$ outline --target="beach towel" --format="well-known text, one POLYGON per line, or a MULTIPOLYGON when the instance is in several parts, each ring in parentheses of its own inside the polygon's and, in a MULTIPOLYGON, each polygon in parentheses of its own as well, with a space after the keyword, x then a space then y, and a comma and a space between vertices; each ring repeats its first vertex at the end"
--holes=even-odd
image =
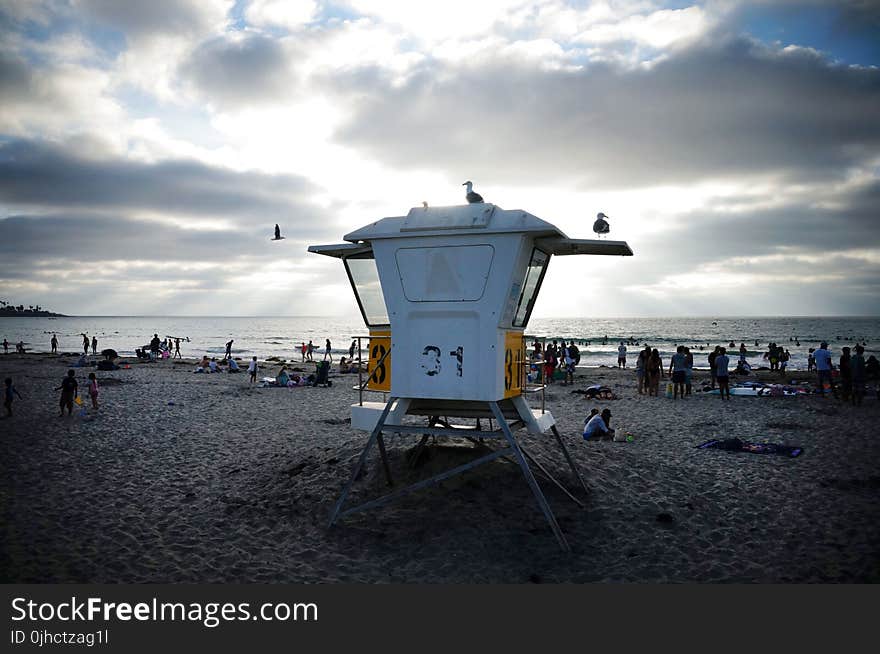
POLYGON ((701 449, 707 449, 711 448, 732 451, 740 451, 763 454, 776 454, 786 456, 793 458, 798 456, 803 452, 803 448, 799 447, 768 443, 755 443, 734 438, 725 440, 712 439, 694 447, 701 449))

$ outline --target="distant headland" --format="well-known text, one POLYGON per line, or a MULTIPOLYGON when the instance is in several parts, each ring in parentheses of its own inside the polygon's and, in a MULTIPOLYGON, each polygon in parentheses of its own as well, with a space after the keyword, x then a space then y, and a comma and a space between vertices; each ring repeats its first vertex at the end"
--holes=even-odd
POLYGON ((0 299, 0 317, 68 317, 66 315, 52 312, 44 309, 38 305, 14 305, 0 299))

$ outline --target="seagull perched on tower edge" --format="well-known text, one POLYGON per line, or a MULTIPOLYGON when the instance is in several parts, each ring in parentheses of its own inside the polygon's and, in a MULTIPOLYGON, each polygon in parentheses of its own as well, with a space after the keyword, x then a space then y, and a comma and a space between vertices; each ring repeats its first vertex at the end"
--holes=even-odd
POLYGON ((593 230, 597 235, 608 234, 610 231, 610 226, 606 219, 609 218, 603 213, 601 212, 597 214, 597 218, 593 225, 593 230))
POLYGON ((473 185, 471 181, 468 181, 462 184, 467 187, 466 198, 469 203, 483 203, 484 201, 482 196, 472 190, 473 185))

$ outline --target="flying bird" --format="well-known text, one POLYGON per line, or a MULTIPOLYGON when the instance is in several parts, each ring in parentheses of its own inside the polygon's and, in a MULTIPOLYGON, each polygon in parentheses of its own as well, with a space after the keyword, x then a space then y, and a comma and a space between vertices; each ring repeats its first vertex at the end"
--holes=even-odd
POLYGON ((483 203, 484 201, 483 197, 477 193, 472 190, 473 185, 471 181, 468 181, 462 184, 467 187, 466 198, 469 203, 483 203))
POLYGON ((597 235, 608 234, 610 231, 610 226, 606 219, 609 218, 603 213, 601 212, 597 214, 597 218, 593 225, 593 230, 597 235))
POLYGON ((277 223, 275 226, 275 232, 274 230, 275 235, 273 239, 270 240, 281 240, 285 238, 286 237, 281 236, 280 226, 277 223))

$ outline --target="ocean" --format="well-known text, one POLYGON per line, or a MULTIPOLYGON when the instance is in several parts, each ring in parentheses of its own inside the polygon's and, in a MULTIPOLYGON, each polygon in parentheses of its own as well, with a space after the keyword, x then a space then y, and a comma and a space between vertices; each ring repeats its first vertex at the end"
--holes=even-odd
MULTIPOLYGON (((735 343, 737 350, 731 358, 737 360, 739 343, 746 343, 748 362, 754 366, 768 365, 762 358, 769 342, 775 342, 791 351, 790 369, 806 370, 808 350, 826 339, 836 356, 843 346, 866 342, 866 355, 880 356, 880 317, 801 317, 671 318, 558 318, 532 319, 526 331, 527 336, 551 339, 575 339, 581 352, 581 366, 617 365, 617 346, 621 340, 637 342, 639 346, 629 345, 629 364, 633 363, 638 350, 647 343, 658 349, 666 363, 678 344, 691 346, 697 368, 707 367, 706 354, 717 344, 735 343)), ((256 354, 261 360, 270 357, 299 360, 299 344, 311 340, 323 352, 325 338, 331 339, 334 353, 346 355, 352 336, 367 336, 368 331, 359 317, 119 317, 83 316, 47 318, 0 317, 0 339, 7 338, 13 353, 15 344, 21 340, 29 351, 49 352, 52 333, 57 334, 60 352, 82 352, 82 333, 98 337, 98 349, 112 348, 124 356, 133 356, 135 348, 147 344, 154 334, 189 338, 181 344, 182 355, 187 358, 224 355, 227 340, 234 338, 233 354, 246 359, 256 354)))

